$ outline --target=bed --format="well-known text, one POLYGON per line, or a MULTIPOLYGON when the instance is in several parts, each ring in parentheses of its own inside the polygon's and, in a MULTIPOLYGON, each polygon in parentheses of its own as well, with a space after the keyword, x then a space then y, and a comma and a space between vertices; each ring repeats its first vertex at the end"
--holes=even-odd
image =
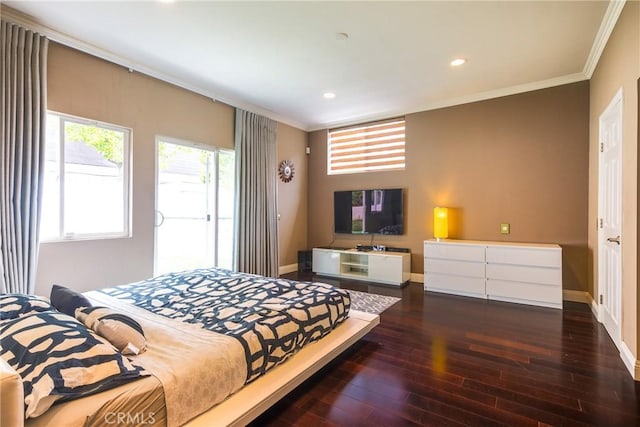
MULTIPOLYGON (((349 310, 350 300, 348 292, 320 283, 272 279, 217 269, 202 269, 180 273, 173 273, 133 284, 85 293, 91 305, 115 312, 90 325, 106 324, 108 320, 130 319, 144 331, 145 343, 118 347, 131 364, 124 367, 127 375, 136 377, 122 384, 113 384, 101 391, 65 401, 66 397, 36 416, 26 419, 27 426, 67 425, 135 424, 208 426, 215 425, 245 425, 372 329, 379 321, 378 315, 349 310)), ((16 422, 23 420, 25 398, 19 395, 20 376, 5 361, 2 367, 2 419, 16 413, 16 422)), ((86 321, 81 315, 99 313, 101 309, 78 308, 75 312, 77 318, 86 321)), ((30 314, 21 319, 53 316, 44 306, 44 313, 30 314)), ((0 330, 6 330, 8 323, 16 320, 2 320, 0 330)))

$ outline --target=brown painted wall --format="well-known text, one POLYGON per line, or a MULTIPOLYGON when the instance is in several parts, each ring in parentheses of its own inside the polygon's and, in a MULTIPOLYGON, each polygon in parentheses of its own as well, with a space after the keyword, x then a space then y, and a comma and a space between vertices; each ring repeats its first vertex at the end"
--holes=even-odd
POLYGON ((432 209, 437 205, 455 208, 457 218, 451 238, 501 241, 560 243, 563 248, 563 269, 564 289, 587 291, 587 235, 589 82, 572 84, 464 105, 407 115, 406 120, 406 171, 326 176, 326 131, 315 131, 310 136, 311 147, 309 185, 309 246, 332 244, 350 246, 371 241, 369 237, 333 235, 332 196, 334 190, 400 187, 405 188, 405 236, 375 236, 374 242, 410 248, 412 253, 412 272, 423 273, 423 241, 432 237, 432 209), (511 223, 511 235, 500 235, 499 227, 502 222, 511 223))
MULTIPOLYGON (((623 95, 622 196, 622 325, 622 340, 637 360, 640 340, 640 318, 638 314, 640 294, 638 290, 638 146, 638 102, 637 81, 640 76, 640 2, 627 2, 594 72, 591 81, 590 108, 590 139, 589 158, 590 162, 589 185, 589 224, 594 224, 589 229, 589 249, 592 254, 589 270, 589 289, 593 296, 598 295, 598 233, 595 226, 598 215, 598 153, 599 117, 606 108, 617 91, 622 87, 623 95)), ((640 379, 640 366, 636 364, 636 379, 640 379)))
MULTIPOLYGON (((82 291, 144 279, 153 275, 155 182, 155 136, 160 135, 225 148, 234 148, 234 108, 172 85, 83 53, 53 42, 49 47, 48 70, 48 108, 54 111, 132 128, 133 165, 132 212, 132 238, 92 240, 41 244, 36 287, 36 293, 48 295, 52 283, 66 284, 82 291)), ((302 204, 306 207, 306 190, 305 169, 300 160, 296 163, 302 167, 293 184, 281 192, 282 212, 296 212, 295 220, 280 222, 280 233, 285 242, 281 250, 281 260, 292 263, 297 250, 306 247, 306 212, 298 207, 302 204)), ((278 123, 278 152, 295 159, 303 159, 307 133, 278 123)))
POLYGON ((278 202, 280 219, 278 223, 279 241, 279 266, 297 266, 297 251, 307 248, 307 196, 308 174, 307 157, 305 150, 307 143, 307 132, 279 123, 278 128, 278 153, 277 158, 279 163, 283 160, 291 160, 294 165, 294 176, 292 180, 286 183, 278 179, 278 202))

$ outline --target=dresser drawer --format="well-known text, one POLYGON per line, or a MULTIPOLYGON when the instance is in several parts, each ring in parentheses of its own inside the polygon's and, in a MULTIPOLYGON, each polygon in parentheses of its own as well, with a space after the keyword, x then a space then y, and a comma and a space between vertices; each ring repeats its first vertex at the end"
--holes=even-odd
POLYGON ((527 265, 545 267, 561 267, 561 248, 536 248, 526 247, 522 248, 510 246, 488 246, 486 249, 486 262, 489 263, 527 265))
POLYGON ((471 277, 484 278, 485 274, 485 263, 481 262, 467 261, 453 261, 444 259, 432 258, 425 258, 425 273, 436 273, 447 274, 471 277))
POLYGON ((550 305, 562 307, 562 291, 561 287, 541 284, 518 282, 499 280, 488 280, 486 282, 486 292, 489 299, 517 300, 521 302, 526 302, 530 304, 537 302, 546 303, 550 305))
POLYGON ((485 282, 484 278, 478 278, 426 272, 424 278, 425 290, 440 291, 464 295, 480 295, 484 296, 485 292, 485 282))
POLYGON ((439 242, 425 242, 424 253, 425 258, 438 258, 450 260, 457 260, 468 261, 485 262, 485 247, 480 245, 456 244, 450 244, 439 242))
POLYGON ((492 279, 519 282, 526 282, 553 285, 561 287, 562 279, 561 269, 555 268, 533 267, 529 266, 502 264, 487 264, 486 269, 486 273, 487 279, 492 279))

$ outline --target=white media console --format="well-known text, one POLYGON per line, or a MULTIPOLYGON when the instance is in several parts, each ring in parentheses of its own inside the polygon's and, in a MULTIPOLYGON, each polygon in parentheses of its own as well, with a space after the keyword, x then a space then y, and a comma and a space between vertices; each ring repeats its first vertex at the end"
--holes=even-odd
POLYGON ((400 286, 410 279, 410 253, 383 251, 359 251, 355 249, 335 249, 313 248, 313 272, 320 275, 377 282, 393 285, 400 286))
POLYGON ((445 240, 441 241, 429 240, 424 242, 424 287, 426 291, 432 291, 557 308, 562 309, 562 251, 560 246, 553 244, 533 244, 454 240, 445 240))

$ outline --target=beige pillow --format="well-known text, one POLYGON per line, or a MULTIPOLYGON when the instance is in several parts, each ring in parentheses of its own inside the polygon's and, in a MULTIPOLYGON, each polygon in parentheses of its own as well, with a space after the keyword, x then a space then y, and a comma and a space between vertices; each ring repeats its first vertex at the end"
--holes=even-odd
POLYGON ((139 323, 130 317, 105 307, 82 307, 75 310, 75 317, 86 326, 94 331, 99 335, 107 340, 123 354, 128 355, 135 355, 146 351, 146 339, 142 328, 139 323))

